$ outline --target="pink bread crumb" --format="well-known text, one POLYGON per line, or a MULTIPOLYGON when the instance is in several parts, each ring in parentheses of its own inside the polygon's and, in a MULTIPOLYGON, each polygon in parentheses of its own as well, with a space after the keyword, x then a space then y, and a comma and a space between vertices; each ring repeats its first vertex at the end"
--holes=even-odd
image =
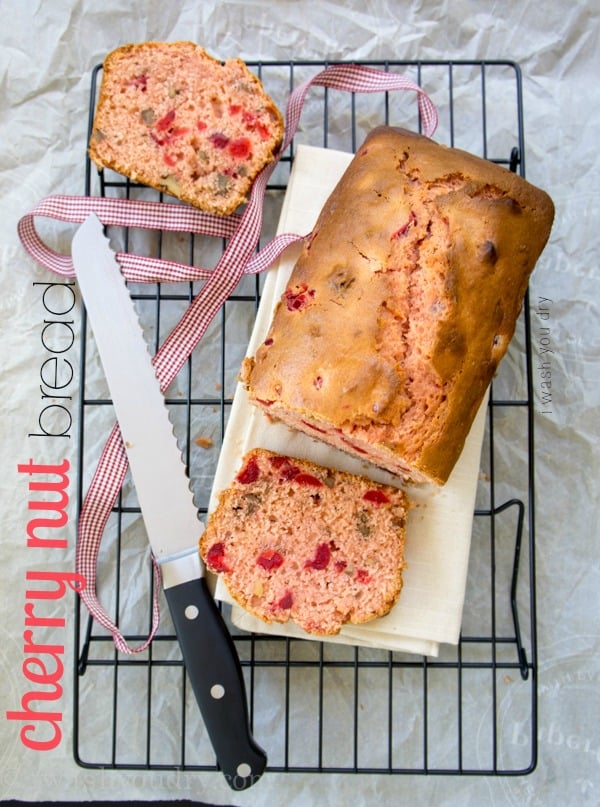
POLYGON ((254 449, 245 456, 240 469, 231 486, 220 495, 219 505, 210 517, 199 549, 209 569, 221 575, 231 594, 240 605, 266 622, 293 620, 306 631, 319 635, 335 635, 346 622, 363 623, 387 613, 400 595, 404 562, 405 523, 408 504, 404 493, 396 487, 376 484, 372 480, 261 449, 254 449))
POLYGON ((99 168, 110 168, 140 183, 165 192, 206 211, 228 216, 247 200, 253 180, 263 167, 274 160, 283 138, 283 117, 257 78, 239 58, 220 62, 191 41, 175 42, 145 42, 123 46, 111 52, 104 61, 102 82, 89 147, 89 155, 99 168))

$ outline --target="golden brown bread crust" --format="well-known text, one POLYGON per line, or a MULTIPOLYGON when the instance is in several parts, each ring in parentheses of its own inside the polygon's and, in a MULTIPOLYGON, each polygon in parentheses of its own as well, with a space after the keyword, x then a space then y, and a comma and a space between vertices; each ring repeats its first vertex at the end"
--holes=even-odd
POLYGON ((246 359, 241 374, 251 400, 275 419, 413 480, 445 483, 458 458, 481 401, 514 332, 530 274, 549 236, 555 210, 549 196, 503 167, 404 130, 381 126, 369 135, 325 205, 295 267, 286 290, 276 310, 268 337, 253 358, 246 359))
POLYGON ((133 180, 165 192, 204 210, 227 216, 244 202, 257 173, 272 160, 283 139, 283 118, 258 79, 239 58, 221 62, 193 42, 151 42, 124 45, 108 54, 103 64, 103 75, 89 148, 90 158, 101 168, 109 168, 133 180))

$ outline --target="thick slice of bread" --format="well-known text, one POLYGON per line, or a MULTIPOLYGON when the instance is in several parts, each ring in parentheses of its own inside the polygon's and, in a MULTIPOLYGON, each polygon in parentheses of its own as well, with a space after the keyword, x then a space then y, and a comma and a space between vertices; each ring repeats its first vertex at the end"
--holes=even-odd
POLYGON ((284 128, 282 116, 256 76, 238 59, 220 62, 194 43, 182 41, 172 43, 148 42, 123 46, 110 53, 104 61, 102 82, 89 147, 90 158, 100 167, 110 168, 134 180, 165 192, 204 210, 221 215, 230 214, 245 201, 254 178, 265 165, 272 161, 282 141, 284 128))
POLYGON ((306 631, 320 635, 337 634, 345 622, 364 623, 387 613, 400 595, 404 562, 405 523, 408 505, 405 493, 396 487, 378 484, 369 479, 261 449, 254 449, 245 456, 241 468, 231 486, 221 493, 218 506, 212 514, 200 542, 201 555, 210 570, 221 575, 233 598, 244 608, 266 622, 286 622, 291 619, 306 631))

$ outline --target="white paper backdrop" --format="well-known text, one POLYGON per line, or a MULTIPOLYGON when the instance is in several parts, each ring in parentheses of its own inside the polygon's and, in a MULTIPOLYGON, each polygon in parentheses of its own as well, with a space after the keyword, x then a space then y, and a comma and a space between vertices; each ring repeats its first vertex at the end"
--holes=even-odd
MULTIPOLYGON (((233 0, 171 3, 116 0, 55 0, 51 3, 10 0, 2 4, 3 23, 0 35, 0 256, 2 291, 0 295, 2 436, 2 571, 0 587, 0 798, 41 799, 187 799, 235 805, 299 804, 392 803, 530 805, 561 803, 597 804, 600 800, 600 649, 598 617, 598 415, 600 188, 598 145, 600 41, 598 5, 591 2, 497 2, 417 0, 305 1, 233 0), (76 422, 65 428, 70 436, 36 442, 37 419, 45 404, 41 360, 44 316, 41 284, 55 280, 24 255, 15 232, 18 219, 49 193, 82 193, 90 69, 111 49, 130 40, 192 38, 217 56, 253 59, 511 59, 523 67, 527 178, 549 191, 558 209, 551 242, 532 280, 532 299, 548 298, 553 400, 536 419, 537 567, 540 737, 538 770, 529 777, 500 779, 427 777, 269 775, 246 794, 232 794, 218 775, 123 771, 86 771, 73 763, 70 740, 72 624, 70 597, 65 596, 43 613, 66 623, 43 636, 65 646, 62 702, 64 740, 54 752, 25 752, 18 739, 20 724, 4 719, 4 712, 17 709, 22 695, 25 569, 61 569, 72 560, 75 502, 69 502, 68 549, 36 550, 26 547, 30 475, 16 470, 18 464, 70 461, 75 474, 76 422)), ((77 367, 77 346, 63 341, 64 356, 77 367)), ((54 243, 68 251, 69 231, 62 227, 54 243)), ((76 382, 63 377, 63 394, 77 396, 76 382)))

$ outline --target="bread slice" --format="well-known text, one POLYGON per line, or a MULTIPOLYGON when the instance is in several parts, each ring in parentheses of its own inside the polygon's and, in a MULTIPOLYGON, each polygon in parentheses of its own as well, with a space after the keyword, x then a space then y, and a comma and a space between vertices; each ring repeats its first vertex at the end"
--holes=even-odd
POLYGON ((265 165, 272 161, 282 141, 284 126, 282 116, 256 76, 238 59, 220 62, 192 42, 179 41, 174 43, 152 42, 125 45, 110 53, 104 61, 101 88, 89 145, 89 155, 98 167, 111 169, 133 180, 165 192, 203 210, 227 216, 246 200, 254 178, 265 165))
POLYGON ((344 623, 364 623, 387 613, 397 600, 401 592, 404 563, 405 524, 408 505, 404 492, 396 487, 376 483, 369 479, 262 449, 254 449, 245 456, 240 470, 229 488, 223 492, 200 540, 200 552, 209 570, 221 575, 231 595, 243 608, 268 623, 292 620, 309 633, 319 635, 337 635, 344 623))

